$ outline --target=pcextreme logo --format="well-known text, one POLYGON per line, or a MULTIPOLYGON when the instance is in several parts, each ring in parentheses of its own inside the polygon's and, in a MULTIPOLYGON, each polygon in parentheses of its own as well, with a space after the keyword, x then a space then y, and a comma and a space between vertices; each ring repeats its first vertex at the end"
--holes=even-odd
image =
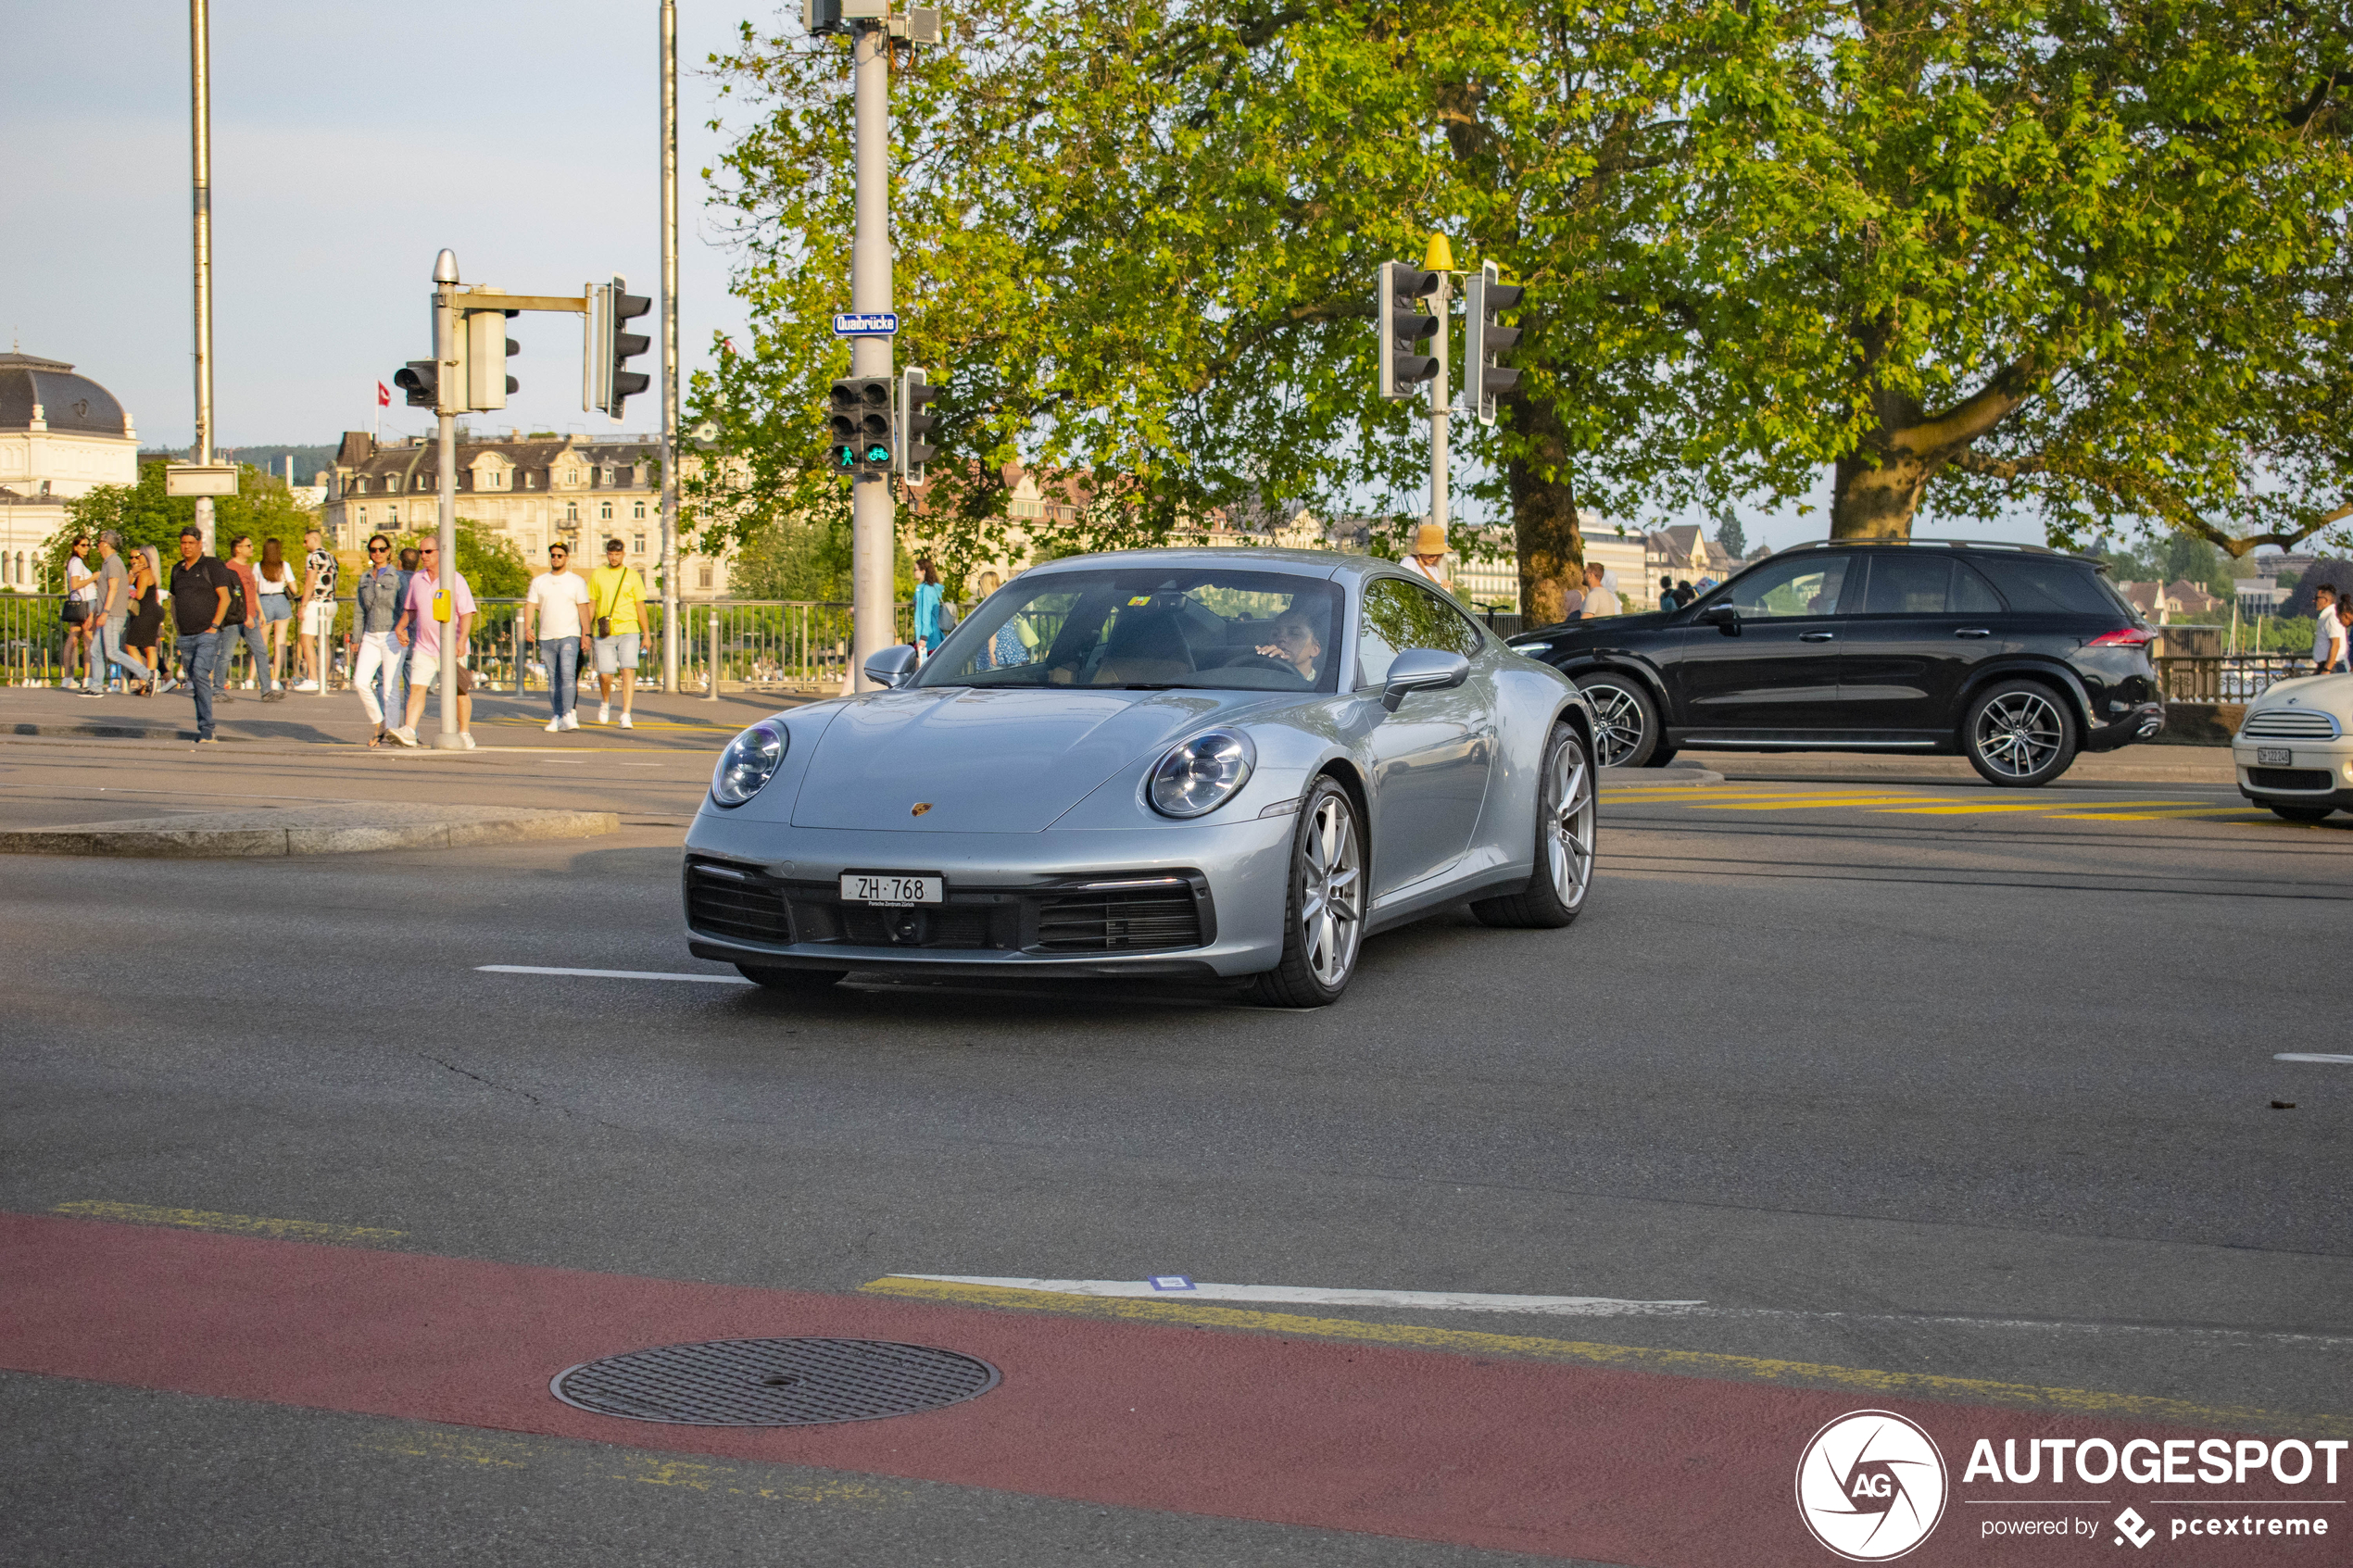
POLYGON ((1941 1453, 1925 1430, 1904 1417, 1886 1411, 1854 1411, 1827 1424, 1807 1442, 1798 1464, 1795 1487, 1799 1513, 1813 1536, 1828 1549, 1850 1561, 1874 1562, 1902 1557, 1929 1537, 1944 1514, 1948 1494, 1947 1474, 1941 1453))

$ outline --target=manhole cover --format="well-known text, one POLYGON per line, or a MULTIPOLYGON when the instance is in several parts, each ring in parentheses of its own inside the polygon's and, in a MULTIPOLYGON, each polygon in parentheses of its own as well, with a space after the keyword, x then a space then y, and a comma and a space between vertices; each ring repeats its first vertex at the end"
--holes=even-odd
POLYGON ((937 1409, 974 1398, 999 1383, 998 1369, 975 1358, 936 1348, 861 1339, 793 1337, 688 1343, 643 1350, 578 1364, 556 1375, 549 1387, 558 1399, 597 1413, 644 1421, 708 1425, 797 1425, 872 1420, 937 1409))

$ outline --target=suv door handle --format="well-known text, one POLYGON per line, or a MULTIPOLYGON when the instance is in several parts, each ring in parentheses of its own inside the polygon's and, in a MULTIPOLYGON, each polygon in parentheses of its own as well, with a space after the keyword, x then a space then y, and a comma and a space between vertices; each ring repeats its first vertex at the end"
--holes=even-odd
POLYGON ((1798 640, 1804 642, 1823 642, 1834 640, 1835 633, 1827 631, 1801 633, 1798 640))
POLYGON ((1969 638, 1983 638, 1990 635, 1990 629, 1960 629, 1956 631, 1955 635, 1958 637, 1969 638))

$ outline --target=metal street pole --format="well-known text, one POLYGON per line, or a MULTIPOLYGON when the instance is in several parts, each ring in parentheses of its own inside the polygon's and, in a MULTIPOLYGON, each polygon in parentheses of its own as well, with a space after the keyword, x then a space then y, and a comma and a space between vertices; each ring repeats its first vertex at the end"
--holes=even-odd
MULTIPOLYGON (((212 402, 211 262, 209 151, 208 16, 207 0, 191 0, 192 59, 192 140, 194 235, 194 308, 195 420, 194 463, 210 466, 214 435, 212 402)), ((214 506, 210 496, 197 496, 195 501, 195 522, 202 533, 205 553, 215 554, 214 506)))
POLYGON ((436 407, 438 444, 438 558, 435 618, 439 621, 440 596, 447 595, 448 618, 437 626, 440 724, 433 744, 436 748, 460 750, 457 706, 459 658, 463 651, 456 639, 458 564, 455 528, 456 462, 456 409, 465 397, 458 333, 463 329, 457 304, 458 265, 451 250, 439 252, 433 273, 435 286, 434 320, 434 351, 438 366, 436 407))
MULTIPOLYGON (((855 228, 852 257, 851 309, 861 315, 892 311, 892 270, 888 221, 889 57, 887 34, 881 18, 857 22, 853 41, 855 152, 855 228)), ((895 508, 888 474, 861 474, 852 481, 853 570, 852 689, 876 689, 863 673, 868 658, 895 644, 895 508)), ((893 340, 885 334, 851 338, 851 375, 889 378, 893 373, 893 340)))
POLYGON ((1449 304, 1452 293, 1451 273, 1441 270, 1437 290, 1431 297, 1439 326, 1434 346, 1438 365, 1431 384, 1429 415, 1432 422, 1430 520, 1442 530, 1449 526, 1449 445, 1451 404, 1449 347, 1451 333, 1449 304))
POLYGON ((674 0, 661 0, 661 286, 662 402, 661 525, 663 621, 661 660, 663 693, 673 694, 679 690, 680 639, 677 539, 680 489, 678 469, 679 388, 677 146, 676 16, 674 0))

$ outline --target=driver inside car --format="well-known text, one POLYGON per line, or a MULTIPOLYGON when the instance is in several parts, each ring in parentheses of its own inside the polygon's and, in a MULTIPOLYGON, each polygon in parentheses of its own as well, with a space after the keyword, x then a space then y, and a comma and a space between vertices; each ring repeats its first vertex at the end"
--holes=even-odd
POLYGON ((1304 680, 1313 684, 1319 673, 1322 646, 1315 627, 1304 614, 1297 610, 1290 610, 1277 617, 1273 625, 1269 641, 1257 646, 1254 651, 1260 656, 1278 659, 1293 670, 1304 680))

